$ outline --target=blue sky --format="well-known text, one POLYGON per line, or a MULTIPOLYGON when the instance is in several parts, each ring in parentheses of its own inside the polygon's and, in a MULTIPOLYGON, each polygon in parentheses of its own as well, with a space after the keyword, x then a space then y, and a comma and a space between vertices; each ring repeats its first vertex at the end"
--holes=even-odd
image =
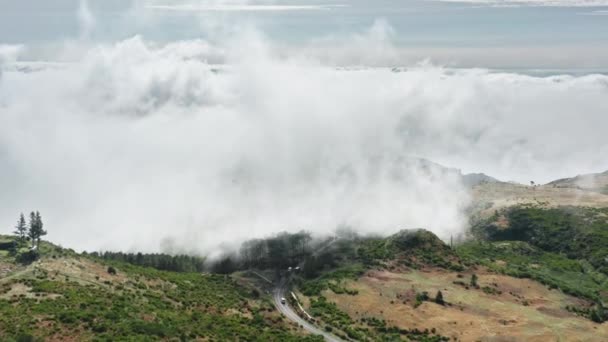
MULTIPOLYGON (((525 0, 513 1, 497 0, 431 1, 427 0, 335 1, 173 1, 163 0, 145 1, 89 0, 87 4, 94 19, 94 25, 90 31, 90 39, 101 42, 119 41, 138 34, 147 39, 163 42, 196 38, 213 39, 217 32, 208 28, 221 26, 225 29, 245 25, 254 26, 275 42, 291 47, 307 46, 320 41, 336 40, 366 31, 380 19, 390 27, 391 43, 403 50, 412 59, 429 59, 450 66, 537 69, 590 69, 600 72, 608 68, 608 8, 608 0, 525 0)), ((0 44, 23 44, 34 47, 52 44, 80 37, 82 33, 82 19, 78 15, 81 0, 0 0, 0 44)))

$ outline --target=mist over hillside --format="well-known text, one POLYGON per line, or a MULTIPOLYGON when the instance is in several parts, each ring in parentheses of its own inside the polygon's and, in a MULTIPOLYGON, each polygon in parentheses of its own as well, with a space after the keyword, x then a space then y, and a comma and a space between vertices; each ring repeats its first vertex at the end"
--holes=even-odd
POLYGON ((608 0, 44 0, 0 0, 0 341, 232 341, 273 342, 608 341, 608 53, 608 0))

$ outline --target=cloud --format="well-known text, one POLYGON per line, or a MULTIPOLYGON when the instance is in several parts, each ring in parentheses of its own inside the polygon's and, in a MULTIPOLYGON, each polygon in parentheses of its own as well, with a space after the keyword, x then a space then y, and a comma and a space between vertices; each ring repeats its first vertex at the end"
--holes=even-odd
POLYGON ((0 44, 0 80, 1 80, 4 67, 9 64, 13 64, 16 62, 19 55, 23 50, 23 45, 12 45, 0 44))
MULTIPOLYGON (((395 31, 386 19, 380 18, 375 20, 369 28, 360 33, 355 33, 347 37, 330 35, 313 41, 302 48, 302 47, 293 52, 294 55, 305 56, 312 59, 319 59, 325 64, 340 66, 363 66, 367 67, 378 66, 388 66, 397 65, 408 59, 408 55, 394 45, 395 31)), ((415 61, 419 61, 418 57, 415 61)))
POLYGON ((302 5, 294 4, 290 5, 248 4, 210 4, 206 5, 196 4, 167 5, 157 4, 145 6, 147 9, 156 10, 190 12, 208 12, 251 11, 293 11, 330 10, 334 8, 345 7, 346 5, 329 4, 317 5, 302 5))
POLYGON ((10 45, 0 44, 0 62, 5 63, 17 61, 16 60, 19 54, 23 49, 24 47, 21 45, 10 45))
POLYGON ((2 208, 1 218, 8 226, 14 213, 34 207, 48 214, 50 237, 72 246, 91 249, 101 247, 154 249, 162 238, 169 235, 188 247, 212 248, 222 243, 283 230, 307 229, 324 233, 344 223, 365 231, 388 232, 407 226, 432 226, 438 233, 449 234, 462 228, 465 221, 461 211, 469 198, 456 176, 443 176, 440 169, 423 173, 415 160, 409 161, 396 132, 399 118, 384 105, 385 96, 352 102, 352 94, 372 92, 370 86, 392 75, 391 71, 339 72, 332 68, 280 60, 270 55, 264 43, 255 44, 249 35, 248 55, 228 53, 233 65, 219 72, 207 62, 221 52, 202 41, 177 42, 159 48, 138 38, 92 49, 83 60, 63 68, 26 73, 11 71, 0 86, 5 106, 0 121, 0 164, 3 171, 2 201, 13 204, 2 208), (369 77, 378 80, 368 85, 363 81, 369 77), (369 115, 375 110, 381 110, 379 118, 369 115), (317 88, 322 84, 329 86, 324 90, 317 88))
POLYGON ((80 28, 80 39, 89 39, 91 34, 94 29, 96 25, 96 20, 92 12, 89 7, 88 0, 80 0, 79 5, 77 12, 77 17, 80 28))
POLYGON ((579 13, 582 15, 586 15, 599 16, 608 15, 608 10, 598 10, 596 11, 587 12, 583 13, 579 13))
POLYGON ((485 5, 499 7, 499 6, 510 7, 526 6, 539 7, 599 7, 608 6, 608 1, 604 0, 436 0, 436 1, 460 3, 466 3, 478 5, 485 5))
MULTIPOLYGON (((323 234, 340 225, 349 225, 361 231, 389 233, 405 227, 427 227, 446 239, 467 227, 464 211, 471 198, 457 176, 418 160, 422 157, 470 171, 483 171, 499 178, 538 182, 607 167, 608 143, 605 138, 608 80, 604 75, 537 77, 475 69, 449 69, 426 63, 402 68, 337 68, 312 55, 282 53, 258 32, 247 31, 217 43, 194 40, 158 44, 137 37, 111 44, 98 44, 59 68, 41 68, 26 72, 7 67, 0 82, 0 202, 0 225, 10 227, 20 211, 35 209, 44 213, 51 239, 71 247, 91 250, 100 248, 156 250, 165 237, 186 249, 212 251, 219 245, 283 230, 309 230, 323 234)), ((367 32, 352 38, 353 45, 367 42, 391 51, 391 28, 380 21, 367 32)), ((362 63, 373 62, 373 52, 362 63)))

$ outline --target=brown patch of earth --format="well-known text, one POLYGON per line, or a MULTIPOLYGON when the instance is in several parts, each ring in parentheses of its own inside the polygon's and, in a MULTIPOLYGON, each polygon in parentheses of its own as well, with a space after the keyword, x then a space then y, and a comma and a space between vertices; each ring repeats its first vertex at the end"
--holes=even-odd
POLYGON ((29 298, 33 298, 41 300, 44 299, 55 299, 62 296, 58 294, 38 293, 31 292, 32 288, 24 284, 20 283, 13 283, 8 291, 1 295, 0 294, 0 299, 7 299, 22 297, 29 298))
POLYGON ((91 284, 95 285, 117 283, 125 283, 127 280, 127 276, 119 271, 116 275, 108 274, 106 266, 96 263, 86 259, 70 258, 71 259, 60 258, 58 259, 44 259, 40 261, 36 267, 47 272, 47 276, 52 279, 59 280, 62 278, 67 278, 72 281, 75 281, 81 284, 91 284))
POLYGON ((0 262, 0 278, 2 278, 10 274, 13 270, 15 266, 11 264, 2 262, 0 262))
POLYGON ((496 222, 497 227, 501 229, 507 229, 509 226, 509 222, 506 216, 501 214, 496 222))
POLYGON ((558 309, 547 307, 541 306, 537 308, 538 311, 543 313, 554 317, 562 318, 571 317, 570 313, 558 309))
POLYGON ((347 281, 344 286, 358 291, 358 295, 338 295, 327 289, 323 294, 356 320, 366 317, 373 317, 386 320, 387 324, 406 329, 436 329, 442 335, 464 341, 593 341, 608 340, 608 324, 600 325, 565 310, 565 305, 571 305, 581 300, 566 295, 556 290, 550 290, 546 287, 533 281, 489 273, 480 268, 476 273, 480 287, 488 286, 502 292, 498 294, 485 294, 482 289, 466 288, 452 282, 458 280, 468 280, 471 275, 465 273, 463 278, 458 278, 456 274, 443 271, 430 272, 412 271, 405 273, 394 273, 386 271, 372 271, 356 281, 347 281), (431 302, 425 302, 416 308, 410 304, 416 293, 427 291, 432 300, 439 289, 443 292, 444 300, 451 305, 442 306, 431 302))

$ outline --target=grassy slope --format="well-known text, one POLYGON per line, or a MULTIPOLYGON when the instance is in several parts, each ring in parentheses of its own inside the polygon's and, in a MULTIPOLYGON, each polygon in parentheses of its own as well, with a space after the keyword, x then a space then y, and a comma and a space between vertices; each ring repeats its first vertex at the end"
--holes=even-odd
POLYGON ((435 332, 440 335, 465 341, 492 340, 550 341, 557 340, 576 341, 603 340, 608 338, 608 324, 601 325, 568 311, 565 307, 582 305, 577 299, 528 279, 520 279, 488 272, 482 266, 473 271, 477 274, 479 288, 460 285, 459 280, 468 283, 472 275, 471 271, 459 273, 436 269, 414 270, 405 271, 371 270, 356 281, 346 281, 343 285, 358 292, 355 296, 334 293, 329 290, 321 292, 328 302, 334 303, 339 310, 348 314, 352 321, 358 322, 374 319, 384 321, 387 326, 395 326, 401 329, 435 332), (433 300, 438 291, 442 292, 446 305, 438 305, 433 300), (428 293, 429 300, 418 301, 419 294, 428 293))
POLYGON ((477 223, 472 231, 479 241, 466 243, 458 249, 462 257, 470 262, 484 265, 497 272, 517 277, 530 278, 574 296, 587 299, 591 304, 579 306, 569 306, 568 309, 594 321, 601 322, 608 320, 608 311, 605 306, 608 299, 608 208, 576 207, 571 206, 551 207, 530 204, 515 206, 496 211, 494 215, 477 223))
POLYGON ((501 242, 471 242, 459 246, 458 253, 466 260, 483 265, 495 272, 519 278, 529 278, 535 280, 552 288, 558 288, 571 295, 592 300, 602 298, 606 300, 605 296, 608 292, 608 277, 604 274, 595 270, 586 260, 573 260, 559 254, 544 251, 523 241, 503 241, 501 242))
POLYGON ((256 292, 238 283, 228 276, 165 272, 116 262, 110 264, 119 271, 114 275, 108 274, 106 265, 94 260, 72 254, 62 255, 57 248, 55 258, 49 256, 28 266, 16 266, 5 255, 0 261, 0 269, 10 269, 8 274, 0 275, 0 340, 10 340, 29 335, 48 340, 126 340, 141 341, 162 339, 167 340, 181 340, 203 339, 221 341, 229 340, 270 341, 322 340, 315 337, 304 337, 298 329, 292 327, 276 313, 270 301, 258 298, 256 292))
POLYGON ((583 207, 604 208, 608 207, 608 193, 604 193, 588 191, 575 188, 563 188, 551 185, 545 185, 533 187, 523 185, 506 183, 486 183, 472 188, 473 204, 470 214, 475 218, 486 218, 492 215, 496 210, 500 210, 518 205, 527 204, 535 204, 553 208, 561 206, 576 206, 583 207))

